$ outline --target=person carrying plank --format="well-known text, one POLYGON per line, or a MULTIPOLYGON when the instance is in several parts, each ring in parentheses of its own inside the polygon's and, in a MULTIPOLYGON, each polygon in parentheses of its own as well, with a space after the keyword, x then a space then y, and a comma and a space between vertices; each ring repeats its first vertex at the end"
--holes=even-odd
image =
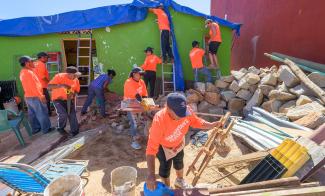
POLYGON ((216 70, 217 79, 219 79, 221 77, 220 66, 218 61, 217 52, 219 47, 222 42, 220 28, 217 22, 213 22, 211 19, 207 19, 205 22, 206 28, 209 28, 209 34, 210 38, 208 42, 209 44, 209 58, 211 63, 210 67, 213 68, 217 69, 216 70))
POLYGON ((204 74, 206 78, 206 82, 212 82, 211 75, 210 71, 203 65, 203 63, 202 59, 205 53, 205 52, 203 49, 199 48, 199 42, 197 41, 193 41, 192 44, 192 49, 189 54, 193 70, 194 74, 194 81, 197 82, 199 81, 199 73, 204 74))
MULTIPOLYGON (((138 67, 134 68, 133 68, 129 75, 129 78, 125 81, 124 86, 124 98, 122 103, 132 104, 133 101, 138 101, 136 100, 140 98, 148 97, 148 95, 145 83, 141 78, 141 76, 143 73, 142 69, 138 67)), ((135 114, 131 112, 127 112, 127 116, 129 121, 131 125, 130 132, 132 139, 131 147, 137 150, 141 149, 141 145, 138 143, 139 137, 137 131, 137 123, 135 118, 136 118, 135 114)))
POLYGON ((164 9, 163 5, 161 5, 157 8, 150 8, 149 11, 153 13, 157 16, 157 20, 159 29, 161 32, 161 45, 163 62, 166 63, 168 62, 167 56, 172 64, 174 60, 174 58, 171 47, 170 46, 170 25, 168 17, 164 10, 164 9))
POLYGON ((155 190, 156 185, 155 168, 155 157, 157 157, 159 161, 159 175, 162 179, 165 185, 170 186, 170 181, 169 177, 172 164, 176 172, 177 177, 174 185, 178 188, 188 188, 189 186, 183 178, 183 170, 184 164, 183 160, 184 156, 185 136, 190 127, 208 130, 220 125, 219 121, 210 123, 196 116, 192 109, 187 105, 185 96, 179 93, 170 93, 167 98, 167 102, 165 108, 156 113, 153 119, 152 125, 149 131, 149 137, 146 151, 146 155, 148 170, 148 175, 146 180, 147 188, 150 190, 155 190))
POLYGON ((66 67, 66 73, 59 73, 55 75, 48 85, 48 88, 51 92, 52 96, 52 100, 54 104, 55 109, 58 116, 57 130, 60 134, 64 135, 69 134, 65 130, 68 118, 70 125, 70 136, 73 137, 79 133, 79 126, 76 114, 74 103, 74 98, 75 94, 79 93, 80 89, 80 85, 77 76, 82 74, 77 70, 77 68, 73 66, 66 67))
POLYGON ((54 129, 51 128, 51 124, 48 113, 48 110, 46 106, 46 99, 43 93, 42 85, 37 76, 33 71, 34 65, 31 57, 27 56, 23 56, 18 60, 22 68, 20 72, 20 78, 24 92, 25 101, 28 109, 28 118, 31 125, 33 134, 35 134, 41 131, 45 134, 50 132, 54 129))
POLYGON ((157 64, 161 64, 162 62, 161 58, 160 58, 154 54, 153 53, 153 48, 149 47, 145 50, 144 51, 146 55, 145 61, 141 67, 145 72, 144 75, 144 81, 146 86, 149 87, 150 84, 150 89, 149 94, 151 98, 154 97, 155 84, 156 80, 156 76, 157 64))

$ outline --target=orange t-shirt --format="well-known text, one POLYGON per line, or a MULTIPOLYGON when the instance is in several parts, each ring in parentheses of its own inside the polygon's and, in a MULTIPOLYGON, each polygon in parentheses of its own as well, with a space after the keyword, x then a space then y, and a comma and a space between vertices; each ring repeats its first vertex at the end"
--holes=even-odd
MULTIPOLYGON (((72 80, 68 78, 67 73, 57 73, 49 83, 50 84, 54 84, 56 85, 63 84, 67 85, 71 87, 72 92, 77 93, 80 91, 80 87, 79 80, 76 78, 72 80)), ((63 88, 56 88, 52 89, 51 93, 52 97, 52 101, 57 100, 67 100, 67 89, 62 87, 63 88)))
POLYGON ((159 29, 162 30, 166 30, 170 31, 170 26, 167 14, 161 9, 152 9, 154 14, 157 16, 159 29))
POLYGON ((216 23, 212 23, 212 27, 211 28, 215 28, 216 34, 217 35, 213 36, 213 32, 212 29, 210 29, 209 33, 210 37, 210 40, 208 41, 214 41, 222 43, 220 42, 222 42, 220 30, 219 25, 216 23))
POLYGON ((34 63, 34 65, 35 67, 33 71, 34 71, 42 85, 42 88, 47 88, 48 83, 43 80, 45 77, 48 81, 49 79, 49 74, 45 63, 39 60, 34 63))
POLYGON ((189 54, 192 66, 193 69, 198 68, 202 68, 203 66, 203 64, 202 59, 205 53, 205 51, 203 49, 199 48, 193 48, 190 52, 190 54, 189 54))
POLYGON ((169 115, 166 108, 162 109, 155 115, 153 120, 152 125, 149 131, 149 135, 146 152, 147 155, 156 155, 158 151, 160 145, 169 148, 173 148, 177 147, 182 143, 184 138, 190 127, 197 128, 202 128, 202 126, 205 121, 195 115, 193 111, 188 106, 188 108, 191 113, 191 115, 185 117, 178 120, 172 119, 169 115))
POLYGON ((147 56, 145 60, 143 65, 140 67, 145 71, 153 71, 157 72, 156 71, 157 64, 161 64, 162 62, 162 60, 157 56, 153 54, 148 56, 147 56))
POLYGON ((42 86, 38 78, 35 73, 31 69, 23 68, 20 72, 20 78, 24 92, 24 96, 27 97, 37 97, 41 98, 44 97, 43 92, 42 86))
POLYGON ((129 78, 125 81, 124 86, 124 99, 135 99, 135 95, 138 93, 139 94, 142 96, 148 96, 148 95, 147 91, 146 86, 143 80, 141 78, 137 83, 133 78, 129 78))

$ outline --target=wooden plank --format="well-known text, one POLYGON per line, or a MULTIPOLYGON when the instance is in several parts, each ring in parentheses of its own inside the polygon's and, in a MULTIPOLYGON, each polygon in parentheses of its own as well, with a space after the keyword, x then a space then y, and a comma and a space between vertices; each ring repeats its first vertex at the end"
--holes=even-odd
MULTIPOLYGON (((210 195, 208 189, 204 188, 192 188, 188 189, 177 189, 173 190, 174 196, 208 196, 210 195)), ((144 196, 144 194, 145 193, 141 192, 141 196, 144 196)))
POLYGON ((266 157, 269 153, 270 152, 264 151, 258 151, 260 152, 256 152, 244 155, 233 157, 228 158, 224 159, 215 162, 214 161, 212 166, 217 168, 221 168, 233 165, 240 163, 250 162, 260 160, 266 157))
POLYGON ((299 178, 295 177, 290 177, 288 178, 284 178, 273 180, 266 181, 253 183, 241 185, 237 185, 229 187, 221 188, 223 189, 213 188, 209 189, 210 194, 222 193, 238 191, 251 190, 258 189, 279 187, 292 186, 298 186, 300 185, 300 181, 299 178))
POLYGON ((317 187, 310 187, 298 189, 280 190, 276 191, 266 192, 255 194, 253 195, 256 196, 266 196, 264 195, 273 196, 324 196, 325 194, 325 186, 319 186, 317 187))

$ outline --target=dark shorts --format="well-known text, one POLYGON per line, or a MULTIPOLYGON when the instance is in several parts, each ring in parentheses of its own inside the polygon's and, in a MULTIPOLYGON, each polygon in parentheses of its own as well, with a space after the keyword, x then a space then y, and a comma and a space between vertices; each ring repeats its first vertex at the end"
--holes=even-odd
POLYGON ((184 164, 183 160, 184 156, 184 150, 181 151, 174 157, 173 158, 166 161, 165 154, 163 149, 161 145, 157 154, 157 157, 160 163, 159 170, 159 176, 163 178, 167 178, 170 176, 170 172, 172 164, 175 170, 180 170, 184 168, 184 164))
POLYGON ((213 54, 217 54, 218 49, 221 43, 219 42, 213 41, 209 43, 209 53, 213 54))

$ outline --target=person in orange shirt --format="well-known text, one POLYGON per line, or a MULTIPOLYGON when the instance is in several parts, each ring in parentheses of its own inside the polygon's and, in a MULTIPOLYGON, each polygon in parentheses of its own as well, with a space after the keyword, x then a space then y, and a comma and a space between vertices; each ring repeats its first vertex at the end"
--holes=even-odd
MULTIPOLYGON (((144 81, 140 78, 143 73, 142 69, 138 67, 134 68, 133 68, 129 75, 129 78, 125 81, 124 88, 124 99, 122 103, 130 104, 130 106, 133 102, 137 102, 137 98, 140 97, 147 97, 148 95, 144 81)), ((127 112, 127 116, 129 121, 131 125, 130 132, 132 139, 131 147, 137 150, 141 149, 141 145, 138 142, 139 137, 137 133, 137 123, 135 118, 136 118, 135 114, 131 112, 127 112)))
POLYGON ((170 181, 169 177, 172 164, 176 171, 176 176, 175 187, 182 188, 187 188, 189 187, 183 178, 183 170, 184 164, 183 160, 184 156, 185 136, 190 127, 202 129, 211 129, 221 124, 218 121, 210 123, 196 116, 189 106, 187 106, 186 97, 179 93, 170 93, 167 98, 167 102, 165 108, 156 113, 153 119, 152 125, 149 131, 149 135, 146 152, 146 156, 148 169, 148 175, 146 180, 147 188, 154 191, 156 186, 155 167, 155 157, 157 157, 160 163, 159 170, 159 174, 166 186, 170 186, 170 181))
POLYGON ((31 58, 28 56, 24 56, 19 59, 20 66, 22 66, 22 70, 20 72, 20 78, 24 92, 25 101, 28 109, 28 117, 34 134, 40 131, 44 133, 48 133, 53 130, 51 127, 51 123, 49 118, 48 111, 46 105, 46 100, 43 94, 42 86, 37 76, 33 71, 34 65, 31 58))
POLYGON ((155 84, 156 78, 156 70, 157 64, 161 64, 162 62, 162 61, 159 57, 154 54, 153 53, 153 48, 149 47, 148 46, 146 50, 144 50, 146 57, 144 63, 141 67, 145 72, 144 75, 144 79, 145 85, 148 87, 150 84, 150 94, 149 92, 150 97, 154 97, 155 84))
POLYGON ((43 93, 46 99, 47 103, 47 107, 49 112, 49 116, 51 116, 50 97, 49 93, 47 89, 47 86, 50 78, 49 77, 49 73, 47 69, 46 63, 48 62, 48 54, 44 52, 41 52, 37 54, 38 61, 34 62, 34 71, 42 85, 43 91, 43 93))
POLYGON ((207 19, 205 22, 206 28, 210 28, 209 33, 210 37, 209 42, 209 56, 211 64, 210 67, 216 68, 217 78, 218 80, 221 76, 221 74, 220 70, 217 56, 217 52, 219 47, 222 42, 220 29, 218 24, 217 22, 213 22, 211 19, 207 19))
POLYGON ((168 17, 164 10, 164 9, 163 5, 161 5, 157 8, 150 8, 149 11, 154 13, 157 17, 158 26, 160 31, 161 31, 161 43, 162 55, 164 63, 168 62, 167 57, 169 57, 169 62, 173 63, 174 59, 174 58, 170 44, 170 25, 168 17))
POLYGON ((195 82, 197 82, 199 81, 198 76, 199 78, 199 73, 204 74, 206 78, 206 82, 212 82, 211 75, 210 71, 203 65, 203 63, 202 59, 205 53, 205 52, 203 49, 199 48, 199 42, 197 41, 193 41, 192 43, 192 47, 193 47, 189 54, 193 70, 194 74, 194 78, 195 82))
POLYGON ((80 85, 77 76, 82 74, 77 70, 77 68, 73 66, 68 66, 65 73, 59 73, 55 75, 48 85, 48 89, 52 91, 52 100, 58 116, 57 131, 64 135, 68 133, 65 130, 68 118, 70 125, 70 136, 76 136, 79 132, 79 127, 74 104, 74 98, 75 94, 79 93, 80 89, 80 85))

